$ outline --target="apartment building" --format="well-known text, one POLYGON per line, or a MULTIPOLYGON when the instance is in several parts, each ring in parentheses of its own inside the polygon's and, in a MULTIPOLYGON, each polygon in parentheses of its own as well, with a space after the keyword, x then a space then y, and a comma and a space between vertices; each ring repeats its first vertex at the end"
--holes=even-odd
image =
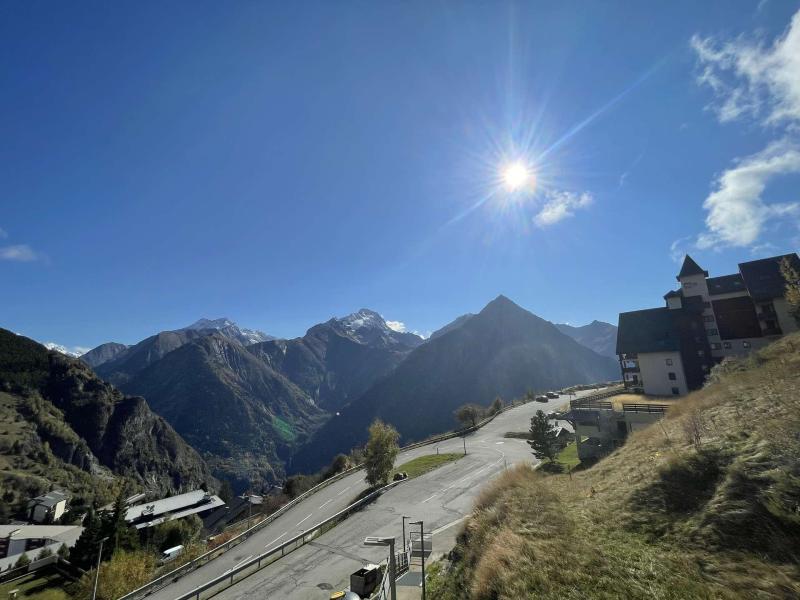
POLYGON ((625 387, 641 389, 649 395, 678 396, 701 387, 710 368, 726 357, 746 355, 784 335, 798 330, 798 325, 789 312, 785 296, 785 281, 779 267, 785 258, 800 272, 800 258, 794 253, 738 264, 738 273, 712 277, 687 254, 677 277, 679 287, 664 295, 665 306, 619 314, 617 349, 625 387))

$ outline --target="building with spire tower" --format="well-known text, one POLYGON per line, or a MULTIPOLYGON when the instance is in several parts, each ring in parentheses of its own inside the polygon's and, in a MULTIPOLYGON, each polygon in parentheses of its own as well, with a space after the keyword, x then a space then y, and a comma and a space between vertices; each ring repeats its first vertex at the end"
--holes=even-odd
POLYGON ((782 260, 787 260, 800 272, 800 259, 795 253, 738 264, 738 273, 713 277, 687 254, 677 277, 679 287, 664 295, 665 307, 620 313, 618 326, 617 351, 626 388, 641 389, 648 395, 677 396, 701 387, 710 368, 728 356, 742 356, 798 329, 798 324, 790 315, 785 297, 785 283, 780 267, 782 260))

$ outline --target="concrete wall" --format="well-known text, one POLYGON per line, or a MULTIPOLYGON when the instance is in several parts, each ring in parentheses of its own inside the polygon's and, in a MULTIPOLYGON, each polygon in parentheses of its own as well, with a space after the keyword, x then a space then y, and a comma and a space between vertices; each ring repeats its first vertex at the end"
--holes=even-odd
POLYGON ((638 357, 641 377, 645 393, 649 395, 673 396, 672 388, 677 387, 680 395, 689 393, 680 352, 659 352, 657 353, 640 353, 638 357), (674 381, 669 379, 669 372, 675 373, 676 377, 674 381), (673 365, 667 365, 667 359, 671 359, 673 365))

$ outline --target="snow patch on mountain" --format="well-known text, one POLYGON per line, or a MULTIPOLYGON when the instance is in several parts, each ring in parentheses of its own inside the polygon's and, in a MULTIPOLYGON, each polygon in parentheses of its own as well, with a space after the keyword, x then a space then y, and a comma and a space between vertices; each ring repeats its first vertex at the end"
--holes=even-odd
POLYGON ((275 337, 258 330, 239 327, 236 323, 227 318, 210 319, 203 318, 180 330, 207 330, 209 329, 218 331, 227 337, 235 340, 246 346, 276 339, 275 337))
POLYGON ((76 358, 81 356, 91 350, 91 348, 79 346, 68 347, 54 342, 46 342, 42 344, 49 350, 52 350, 71 357, 76 358))

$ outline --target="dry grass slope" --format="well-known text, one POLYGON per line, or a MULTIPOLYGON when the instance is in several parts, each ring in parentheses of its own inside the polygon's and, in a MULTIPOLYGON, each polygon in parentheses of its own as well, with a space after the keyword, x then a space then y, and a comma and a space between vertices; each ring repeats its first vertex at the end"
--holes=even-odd
POLYGON ((633 435, 626 445, 589 470, 572 476, 544 476, 525 466, 508 471, 481 495, 451 557, 451 565, 436 564, 430 590, 434 599, 567 598, 800 598, 800 334, 779 341, 746 360, 720 365, 712 374, 712 382, 677 405, 663 421, 633 435))

